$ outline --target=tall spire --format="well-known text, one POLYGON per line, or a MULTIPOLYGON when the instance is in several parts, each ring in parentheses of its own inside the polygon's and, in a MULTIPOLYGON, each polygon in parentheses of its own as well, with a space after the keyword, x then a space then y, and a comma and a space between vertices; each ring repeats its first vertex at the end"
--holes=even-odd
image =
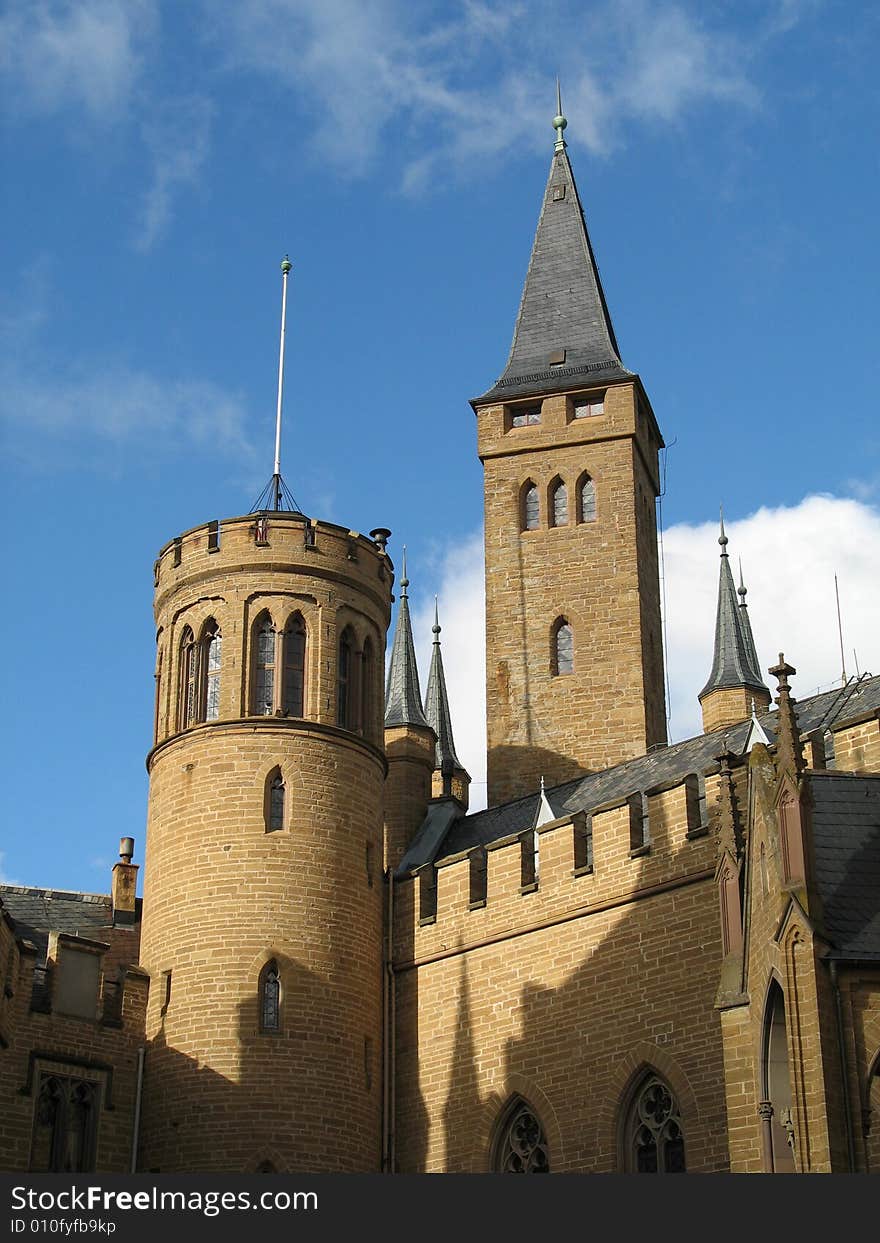
POLYGON ((409 582, 406 569, 406 551, 404 546, 401 583, 401 594, 386 687, 384 724, 386 728, 413 725, 427 728, 428 724, 422 711, 418 672, 409 611, 408 594, 409 582))
POLYGON ((451 778, 455 769, 463 770, 463 766, 456 755, 441 652, 439 615, 437 601, 435 596, 435 618, 432 630, 434 636, 432 657, 425 699, 425 716, 437 735, 435 758, 435 770, 440 770, 445 784, 447 777, 451 778))
POLYGON ((631 378, 632 374, 623 367, 563 136, 567 121, 561 110, 561 95, 557 80, 557 113, 552 122, 557 137, 507 365, 499 381, 475 403, 556 391, 560 388, 631 378))
POLYGON ((763 683, 760 670, 760 664, 755 644, 746 601, 747 591, 743 579, 742 563, 740 558, 739 567, 740 586, 736 589, 740 599, 739 608, 740 623, 744 641, 750 664, 750 671, 758 681, 763 683))
POLYGON ((720 532, 721 560, 715 634, 714 657, 709 679, 698 697, 701 701, 713 691, 724 689, 746 688, 760 692, 769 698, 769 692, 758 671, 751 630, 746 614, 737 601, 737 593, 730 568, 727 549, 728 539, 725 532, 722 512, 720 522, 720 532), (743 626, 743 616, 748 627, 748 636, 743 626))

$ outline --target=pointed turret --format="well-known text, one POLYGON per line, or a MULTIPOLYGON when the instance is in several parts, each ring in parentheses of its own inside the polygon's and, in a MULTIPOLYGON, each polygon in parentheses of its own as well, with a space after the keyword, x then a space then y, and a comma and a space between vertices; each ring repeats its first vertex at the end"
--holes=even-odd
POLYGON ((432 657, 425 701, 425 717, 436 733, 435 765, 432 783, 432 791, 435 797, 452 795, 467 808, 470 777, 456 754, 441 651, 439 618, 437 602, 435 596, 435 618, 432 630, 434 636, 432 657))
POLYGON ((765 685, 761 676, 761 668, 754 640, 746 601, 747 589, 744 584, 741 559, 739 565, 740 584, 736 591, 740 598, 739 609, 740 624, 750 665, 750 671, 761 685, 765 685))
POLYGON ((570 387, 632 378, 632 373, 621 365, 619 351, 563 135, 568 122, 561 112, 561 99, 557 93, 557 114, 552 122, 557 136, 507 365, 501 377, 489 391, 474 401, 481 402, 556 391, 564 384, 570 387))
POLYGON ((409 610, 408 595, 409 582, 406 569, 406 553, 404 548, 401 584, 401 594, 386 687, 384 728, 412 725, 424 727, 428 725, 422 709, 418 671, 409 610))
POLYGON ((770 693, 757 670, 757 657, 743 597, 742 603, 738 603, 727 550, 728 539, 725 532, 722 514, 720 525, 721 558, 713 664, 709 679, 698 697, 702 706, 704 733, 748 719, 755 705, 765 710, 770 704, 770 693))
POLYGON ((386 699, 384 740, 388 766, 385 789, 385 867, 397 868, 412 837, 424 819, 432 792, 431 786, 437 736, 423 714, 409 608, 405 549, 404 548, 401 583, 401 595, 386 688, 386 699))

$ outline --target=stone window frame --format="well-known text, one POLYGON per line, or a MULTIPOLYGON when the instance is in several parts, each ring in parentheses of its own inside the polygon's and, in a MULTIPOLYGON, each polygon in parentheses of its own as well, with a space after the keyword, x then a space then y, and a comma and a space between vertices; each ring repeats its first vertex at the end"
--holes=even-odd
POLYGON ((567 615, 561 614, 553 622, 550 629, 550 667, 551 677, 566 677, 575 674, 575 653, 574 628, 567 615), (560 636, 563 630, 567 630, 570 640, 570 651, 561 653, 560 644, 560 636), (559 660, 562 654, 564 661, 559 660))
POLYGON ((281 1035, 283 1030, 284 990, 281 971, 277 958, 273 956, 265 962, 259 973, 257 998, 258 1004, 258 1029, 261 1034, 273 1036, 281 1035), (270 988, 275 992, 274 1000, 268 991, 270 988))
POLYGON ((583 470, 578 478, 575 497, 576 503, 576 525, 588 525, 598 520, 598 497, 595 479, 588 470, 583 470), (586 506, 584 502, 585 488, 589 484, 591 495, 591 504, 586 506))
POLYGON ((599 417, 605 414, 605 403, 607 395, 607 387, 599 389, 581 392, 569 395, 567 402, 567 414, 569 422, 579 421, 584 418, 599 417), (586 413, 578 414, 577 410, 579 405, 591 407, 586 413))
POLYGON ((82 1059, 58 1059, 49 1055, 32 1055, 30 1060, 28 1090, 32 1092, 34 1099, 28 1167, 29 1172, 70 1173, 93 1173, 97 1163, 100 1116, 105 1109, 111 1109, 110 1090, 111 1071, 82 1059), (88 1087, 90 1096, 90 1116, 75 1170, 67 1168, 71 1154, 68 1142, 70 1137, 66 1128, 67 1110, 72 1092, 79 1086, 88 1087), (56 1100, 63 1108, 59 1127, 50 1137, 50 1169, 46 1171, 36 1170, 34 1166, 41 1109, 46 1105, 47 1086, 54 1082, 60 1090, 56 1100))
POLYGON ((568 488, 566 480, 558 473, 551 480, 547 490, 547 504, 548 526, 555 529, 570 526, 570 508, 568 500, 568 488), (563 496, 564 514, 560 517, 558 513, 559 506, 558 501, 561 492, 563 496))
POLYGON ((539 530, 541 525, 540 491, 535 480, 530 477, 520 484, 518 509, 520 531, 524 533, 539 530))
POLYGON ((666 1078, 652 1066, 647 1066, 631 1086, 624 1108, 624 1147, 625 1167, 626 1173, 683 1173, 687 1172, 685 1134, 679 1102, 666 1078), (656 1162, 656 1169, 639 1168, 645 1161, 643 1154, 654 1151, 656 1162))
POLYGON ((550 1156, 546 1130, 537 1111, 527 1099, 515 1092, 502 1108, 495 1126, 490 1152, 490 1168, 493 1173, 550 1173, 550 1156))
POLYGON ((538 398, 505 405, 504 410, 504 416, 505 432, 518 431, 541 424, 543 412, 543 401, 538 398))
POLYGON ((264 828, 266 834, 282 831, 288 827, 289 811, 287 794, 288 790, 282 769, 280 765, 275 765, 266 776, 264 784, 264 801, 263 810, 264 828), (276 796, 280 789, 280 811, 278 804, 279 800, 276 796))

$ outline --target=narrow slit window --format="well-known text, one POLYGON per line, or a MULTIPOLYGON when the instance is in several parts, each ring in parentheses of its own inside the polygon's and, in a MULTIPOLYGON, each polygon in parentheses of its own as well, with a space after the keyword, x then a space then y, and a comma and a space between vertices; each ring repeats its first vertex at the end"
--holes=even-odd
POLYGON ((596 521, 597 512, 595 486, 593 480, 588 476, 584 476, 579 486, 579 521, 584 523, 596 521))
POLYGON ((552 490, 552 523, 554 527, 564 526, 568 524, 568 511, 567 488, 563 481, 559 479, 552 490))
POLYGON ((276 770, 271 776, 268 784, 267 803, 266 832, 274 832, 284 828, 285 816, 285 797, 286 793, 284 781, 280 771, 276 770))
POLYGON ((263 1032, 276 1032, 280 1030, 280 976, 277 964, 273 959, 261 971, 259 991, 260 997, 260 1027, 263 1032))
POLYGON ((197 653, 193 632, 190 627, 185 627, 181 638, 178 719, 179 729, 186 729, 195 719, 196 695, 197 653))
POLYGON ((532 481, 528 481, 524 486, 522 493, 522 530, 536 530, 539 525, 539 503, 538 488, 532 481))
POLYGON ((572 628, 569 622, 563 618, 556 623, 553 634, 553 644, 551 656, 552 671, 554 676, 570 674, 574 672, 574 657, 573 634, 572 628))
POLYGON ((219 628, 215 627, 207 632, 203 641, 203 645, 205 676, 205 696, 204 719, 209 721, 217 719, 219 715, 220 695, 220 682, 222 643, 222 637, 219 628))

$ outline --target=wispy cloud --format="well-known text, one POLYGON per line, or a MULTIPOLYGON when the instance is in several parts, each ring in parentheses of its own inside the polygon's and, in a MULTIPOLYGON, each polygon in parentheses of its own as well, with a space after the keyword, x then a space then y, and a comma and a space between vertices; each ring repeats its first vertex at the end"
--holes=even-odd
MULTIPOLYGON (((751 619, 763 672, 775 662, 781 650, 799 672, 792 685, 797 699, 840 684, 841 667, 833 575, 838 573, 847 675, 867 669, 880 674, 880 647, 875 619, 880 615, 880 581, 876 573, 876 549, 880 540, 880 510, 853 499, 811 495, 795 506, 763 509, 743 520, 726 522, 731 559, 735 574, 742 558, 751 619)), ((697 696, 711 671, 719 559, 716 523, 671 526, 664 536, 671 741, 702 733, 701 714, 697 696)), ((485 806, 485 688, 483 541, 478 535, 449 549, 439 563, 436 578, 440 598, 444 662, 458 754, 474 779, 472 808, 485 806)), ((415 599, 413 623, 423 683, 429 665, 433 601, 415 599)))
POLYGON ((708 28, 687 7, 646 0, 607 0, 587 10, 574 2, 464 3, 440 17, 399 0, 382 0, 367 7, 354 0, 251 0, 250 4, 210 8, 215 22, 212 38, 223 43, 228 66, 272 76, 314 108, 314 140, 324 156, 356 176, 371 167, 384 136, 405 152, 403 185, 417 190, 440 168, 462 168, 480 156, 497 156, 517 146, 546 143, 555 72, 562 74, 571 135, 597 152, 612 150, 633 122, 672 123, 693 107, 716 99, 741 106, 755 104, 759 92, 748 76, 748 50, 726 30, 708 28))
POLYGON ((11 87, 5 106, 14 112, 28 114, 81 111, 100 123, 115 121, 125 112, 139 79, 144 49, 157 30, 158 16, 156 0, 8 0, 0 20, 0 66, 11 87))
POLYGON ((180 190, 198 185, 204 165, 210 150, 212 104, 205 96, 195 96, 164 99, 142 127, 144 141, 152 163, 152 181, 145 194, 141 224, 135 243, 138 250, 147 251, 153 247, 169 225, 174 197, 180 190))

